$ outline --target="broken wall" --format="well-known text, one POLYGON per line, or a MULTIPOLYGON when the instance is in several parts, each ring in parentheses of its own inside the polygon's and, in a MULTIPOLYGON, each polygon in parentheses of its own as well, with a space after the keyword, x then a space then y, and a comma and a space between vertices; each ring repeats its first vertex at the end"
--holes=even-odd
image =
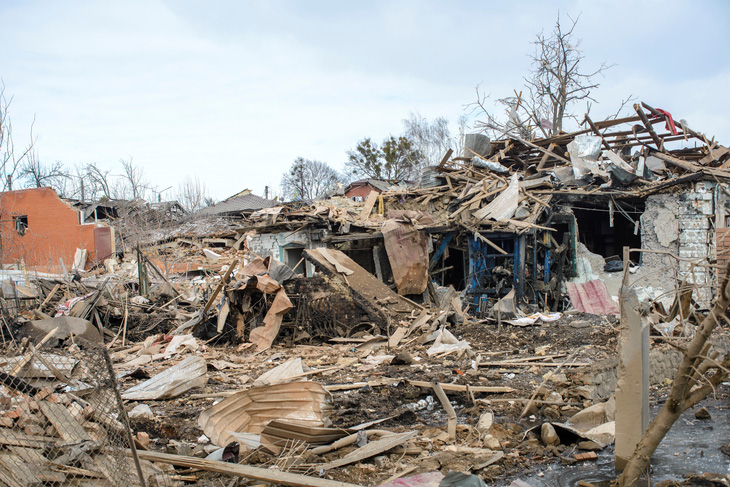
POLYGON ((23 261, 25 265, 41 271, 56 272, 62 270, 58 259, 63 260, 65 266, 70 269, 77 248, 87 250, 91 262, 98 261, 97 248, 102 249, 107 255, 114 250, 113 238, 108 230, 104 235, 96 235, 96 230, 104 227, 93 224, 81 224, 80 213, 60 198, 52 188, 33 188, 6 192, 0 194, 0 210, 2 214, 0 228, 1 259, 3 264, 14 264, 23 261), (24 232, 18 232, 16 220, 24 218, 25 225, 24 232))
MULTIPOLYGON (((642 248, 650 250, 667 251, 684 259, 692 261, 704 260, 705 265, 715 258, 715 239, 714 222, 716 211, 715 198, 716 182, 700 181, 693 184, 680 193, 655 195, 649 196, 646 201, 646 212, 641 216, 642 248)), ((668 255, 646 253, 642 255, 642 267, 631 282, 646 281, 639 284, 667 291, 668 284, 673 290, 676 279, 685 279, 696 284, 700 287, 694 297, 706 306, 710 305, 714 280, 714 272, 707 267, 696 267, 686 260, 679 261, 679 273, 676 272, 676 261, 668 255)))
MULTIPOLYGON (((298 249, 312 249, 326 246, 322 241, 314 238, 312 233, 305 231, 297 231, 293 232, 285 231, 275 233, 258 233, 252 237, 249 243, 249 250, 263 258, 270 256, 288 265, 293 268, 300 259, 295 256, 299 255, 298 249)), ((312 276, 314 272, 313 264, 306 262, 306 276, 312 276)), ((315 235, 319 238, 319 232, 315 235)))
MULTIPOLYGON (((724 223, 725 217, 724 201, 719 207, 716 203, 718 190, 716 182, 701 181, 684 187, 682 191, 674 193, 649 195, 645 200, 645 210, 640 219, 641 248, 655 252, 632 253, 632 262, 641 264, 630 278, 630 284, 638 289, 641 299, 652 299, 662 296, 661 301, 667 306, 671 305, 677 281, 685 278, 699 287, 694 297, 703 306, 709 306, 716 274, 710 268, 693 266, 691 261, 699 261, 707 265, 716 258, 714 220, 720 216, 724 223), (686 259, 678 263, 670 254, 686 259)), ((600 255, 592 253, 583 244, 577 243, 575 258, 577 277, 570 281, 583 283, 593 279, 600 279, 605 283, 611 296, 617 298, 622 279, 621 272, 604 272, 605 259, 600 255)))
MULTIPOLYGON (((650 195, 646 201, 644 214, 640 217, 641 229, 642 248, 652 250, 667 251, 679 256, 679 203, 677 195, 672 194, 650 195)), ((674 287, 674 283, 678 276, 676 264, 676 260, 667 254, 644 253, 639 256, 631 256, 636 260, 640 258, 642 266, 632 281, 636 282, 641 279, 640 285, 665 289, 669 286, 674 287)))

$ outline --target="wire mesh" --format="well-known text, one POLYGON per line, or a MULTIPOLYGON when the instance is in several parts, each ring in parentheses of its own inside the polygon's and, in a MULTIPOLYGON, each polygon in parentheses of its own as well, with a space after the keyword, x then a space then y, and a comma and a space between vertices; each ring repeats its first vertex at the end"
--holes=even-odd
POLYGON ((141 485, 173 485, 172 478, 150 462, 139 461, 132 455, 133 442, 127 418, 107 351, 103 345, 77 339, 66 346, 42 349, 42 343, 35 345, 25 339, 21 346, 6 346, 0 354, 0 484, 11 486, 76 485, 111 485, 115 487, 127 487, 141 485))

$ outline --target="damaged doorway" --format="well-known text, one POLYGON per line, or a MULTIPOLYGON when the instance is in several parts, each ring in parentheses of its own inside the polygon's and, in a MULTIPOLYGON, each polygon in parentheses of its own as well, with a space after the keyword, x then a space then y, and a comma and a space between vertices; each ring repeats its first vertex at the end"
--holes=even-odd
POLYGON ((431 272, 432 279, 436 281, 440 285, 445 287, 452 285, 456 291, 463 291, 466 287, 466 251, 455 247, 447 247, 442 259, 439 263, 443 266, 439 267, 431 272))
POLYGON ((293 247, 287 247, 283 249, 284 257, 284 263, 288 265, 295 273, 304 275, 306 278, 306 273, 305 262, 303 258, 304 246, 295 246, 293 247))
POLYGON ((577 240, 585 245, 590 252, 600 255, 608 260, 621 260, 623 247, 641 248, 641 235, 638 223, 640 218, 644 211, 644 201, 635 202, 607 200, 603 205, 598 204, 594 205, 581 201, 572 205, 572 210, 576 220, 578 235, 577 240))

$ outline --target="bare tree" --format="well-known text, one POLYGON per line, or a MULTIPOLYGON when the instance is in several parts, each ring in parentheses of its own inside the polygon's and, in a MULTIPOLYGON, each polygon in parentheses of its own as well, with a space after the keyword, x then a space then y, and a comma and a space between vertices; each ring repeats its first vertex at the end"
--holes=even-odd
POLYGON ((115 199, 116 194, 113 194, 113 187, 114 183, 109 170, 105 170, 99 167, 98 163, 91 163, 86 165, 86 179, 90 182, 89 187, 86 191, 89 199, 94 200, 102 198, 111 199, 115 199))
POLYGON ((189 212, 193 213, 209 205, 206 204, 208 199, 207 189, 197 176, 193 177, 187 176, 179 186, 176 195, 177 202, 189 212))
POLYGON ((590 93, 599 86, 595 79, 612 66, 602 63, 596 70, 584 71, 582 64, 584 57, 580 48, 580 40, 573 37, 578 18, 570 20, 569 28, 563 29, 559 14, 551 34, 538 33, 534 42, 535 50, 531 56, 532 68, 529 75, 524 78, 526 92, 515 92, 514 96, 498 99, 507 109, 506 119, 494 113, 486 107, 486 101, 489 96, 481 94, 477 85, 477 100, 473 105, 484 112, 486 120, 478 122, 478 126, 497 137, 511 135, 523 138, 532 138, 536 131, 544 137, 555 135, 562 131, 566 120, 571 119, 578 121, 571 109, 578 101, 595 102, 590 93))
POLYGON ((150 187, 148 182, 145 178, 143 168, 133 164, 131 156, 128 160, 120 159, 120 162, 123 170, 122 183, 123 190, 121 190, 125 195, 131 197, 131 199, 144 198, 145 194, 150 187))
POLYGON ((58 191, 63 181, 69 177, 67 170, 60 161, 50 164, 46 164, 41 162, 35 150, 31 150, 20 167, 17 174, 18 178, 25 182, 26 187, 33 187, 37 188, 46 187, 51 187, 58 191))
POLYGON ((288 172, 283 175, 281 182, 282 192, 285 198, 290 200, 299 199, 306 201, 313 201, 324 196, 330 190, 342 179, 339 174, 326 163, 319 161, 306 159, 298 157, 294 162, 288 172))
POLYGON ((459 116, 457 120, 458 132, 457 136, 452 136, 449 127, 449 121, 444 117, 438 117, 431 121, 417 113, 411 112, 409 118, 403 120, 404 130, 404 136, 411 141, 421 157, 420 163, 417 168, 419 174, 425 166, 437 166, 449 148, 453 149, 457 154, 461 154, 463 143, 463 138, 469 118, 465 115, 459 116))
POLYGON ((12 182, 19 168, 33 149, 34 143, 31 124, 31 139, 28 145, 16 153, 13 137, 12 123, 9 117, 9 108, 12 101, 12 96, 9 100, 5 95, 5 85, 0 80, 0 187, 3 191, 12 189, 12 182))
POLYGON ((449 128, 449 123, 447 119, 443 117, 438 117, 431 121, 417 113, 411 112, 409 118, 403 120, 404 130, 404 136, 411 140, 416 148, 422 156, 422 166, 428 166, 437 165, 444 154, 452 145, 452 139, 449 128))
POLYGON ((656 449, 664 437, 683 412, 696 405, 714 391, 727 378, 730 371, 730 353, 721 358, 719 351, 714 350, 709 340, 713 331, 721 321, 728 322, 726 314, 730 303, 730 264, 725 270, 718 290, 718 294, 712 308, 697 328, 694 336, 686 347, 679 347, 683 353, 682 361, 678 367, 666 402, 641 439, 618 480, 621 487, 633 487, 648 469, 650 460, 656 449))

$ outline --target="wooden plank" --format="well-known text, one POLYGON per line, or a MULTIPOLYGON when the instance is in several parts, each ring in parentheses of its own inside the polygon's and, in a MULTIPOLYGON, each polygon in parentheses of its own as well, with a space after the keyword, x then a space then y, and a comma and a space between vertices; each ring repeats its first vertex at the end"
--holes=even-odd
MULTIPOLYGON (((18 374, 23 367, 31 361, 35 354, 31 351, 32 352, 27 353, 23 359, 11 370, 10 375, 14 376, 18 374)), ((41 339, 36 346, 36 348, 41 348, 55 333, 59 329, 57 327, 50 331, 41 339)))
POLYGON ((352 275, 354 271, 346 267, 338 262, 330 253, 327 248, 317 248, 316 250, 332 265, 335 267, 336 271, 347 276, 352 275))
MULTIPOLYGON (((507 393, 516 391, 514 388, 501 386, 473 386, 469 385, 468 390, 473 392, 488 393, 507 393)), ((461 392, 467 392, 467 387, 466 385, 439 383, 444 391, 461 392)), ((419 387, 432 388, 432 383, 426 381, 408 380, 409 384, 419 387)))
POLYGON ((93 458, 94 464, 103 474, 106 479, 115 487, 128 487, 123 479, 124 476, 119 475, 119 472, 113 468, 117 466, 115 461, 107 455, 96 454, 93 458))
POLYGON ((376 191, 371 191, 368 196, 360 213, 358 217, 359 220, 368 220, 371 213, 377 200, 378 192, 376 191))
POLYGON ((584 120, 588 123, 591 129, 594 133, 597 136, 601 138, 602 143, 607 150, 611 150, 611 147, 600 132, 598 128, 591 119, 587 113, 586 112, 584 120))
POLYGON ((519 138, 514 138, 514 139, 527 146, 531 147, 540 151, 540 152, 547 153, 549 156, 571 165, 571 161, 563 157, 533 143, 523 139, 519 138))
POLYGON ((456 436, 457 416, 454 409, 444 391, 441 385, 437 382, 433 382, 432 387, 448 416, 447 432, 450 440, 455 440, 456 436))
POLYGON ((453 153, 453 149, 449 148, 440 162, 438 166, 440 168, 444 168, 442 167, 446 164, 453 153))
POLYGON ((402 296, 392 291, 389 287, 342 252, 334 249, 329 249, 328 253, 334 257, 339 263, 354 271, 353 275, 349 276, 346 281, 331 263, 325 259, 321 253, 313 249, 306 249, 303 253, 306 259, 314 264, 318 270, 334 278, 341 279, 353 292, 353 299, 374 319, 387 321, 386 312, 389 316, 393 316, 397 313, 410 313, 414 310, 424 309, 423 307, 414 303, 402 296), (389 300, 394 301, 400 301, 402 306, 383 306, 383 302, 389 300))
POLYGON ((38 311, 42 311, 42 309, 53 297, 60 288, 60 284, 56 284, 40 305, 39 305, 37 309, 38 311))
POLYGON ((0 480, 4 481, 6 485, 14 487, 24 487, 41 484, 41 480, 35 475, 34 470, 16 455, 6 452, 0 452, 0 480))
POLYGON ((56 482, 60 483, 65 481, 66 477, 63 473, 51 470, 49 467, 51 463, 48 459, 43 456, 40 450, 26 447, 11 446, 10 450, 20 458, 25 464, 32 464, 32 467, 37 478, 43 482, 47 482, 52 483, 56 482))
POLYGON ((556 358, 561 358, 566 356, 568 354, 562 353, 560 354, 537 356, 515 359, 507 361, 502 361, 506 363, 525 362, 531 362, 549 360, 556 358))
MULTIPOLYGON (((557 367, 563 364, 560 363, 552 362, 507 362, 501 361, 499 362, 482 362, 478 363, 478 366, 489 367, 530 367, 534 366, 541 367, 557 367)), ((589 363, 585 363, 581 362, 579 363, 571 363, 570 366, 589 366, 593 364, 589 363)), ((476 389, 474 388, 470 387, 470 389, 476 389)))
POLYGON ((702 170, 703 168, 695 165, 679 158, 675 157, 671 155, 660 152, 651 152, 650 155, 658 158, 669 164, 694 173, 702 170))
POLYGON ((500 460, 505 456, 504 452, 500 451, 493 456, 488 460, 471 468, 472 471, 476 471, 481 470, 495 463, 500 460))
POLYGON ((91 438, 82 426, 68 411, 64 405, 57 403, 43 401, 39 403, 39 407, 48 420, 49 420, 64 441, 70 444, 79 443, 85 441, 91 441, 91 438))
POLYGON ((149 451, 137 451, 140 459, 190 468, 194 468, 234 476, 248 478, 276 484, 280 484, 295 487, 359 487, 354 484, 280 471, 270 469, 197 458, 188 456, 175 455, 149 451))
POLYGON ((4 428, 0 428, 0 445, 17 446, 35 448, 44 448, 56 445, 56 438, 34 435, 29 435, 15 430, 4 428))
POLYGON ((478 232, 475 232, 475 236, 488 245, 503 255, 507 255, 509 253, 497 245, 489 239, 485 237, 478 232))
POLYGON ((238 259, 234 259, 223 276, 220 282, 207 302, 203 310, 203 316, 209 311, 212 306, 215 299, 227 282, 234 269, 238 266, 239 261, 238 259))
POLYGON ((388 340, 388 347, 393 348, 397 347, 401 341, 406 335, 408 328, 404 327, 398 327, 388 340))
POLYGON ((547 149, 543 154, 541 159, 536 169, 539 171, 543 169, 547 161, 552 154, 553 156, 553 150, 558 146, 554 143, 551 143, 547 149))
POLYGON ((396 447, 415 437, 416 431, 406 432, 407 433, 396 434, 382 438, 376 441, 359 448, 339 459, 321 466, 321 470, 328 470, 360 461, 372 457, 396 447))
POLYGON ((637 114, 640 118, 643 124, 651 136, 652 139, 656 146, 657 150, 664 151, 663 140, 659 138, 656 132, 654 131, 653 126, 649 121, 639 104, 634 104, 634 108, 637 114))

